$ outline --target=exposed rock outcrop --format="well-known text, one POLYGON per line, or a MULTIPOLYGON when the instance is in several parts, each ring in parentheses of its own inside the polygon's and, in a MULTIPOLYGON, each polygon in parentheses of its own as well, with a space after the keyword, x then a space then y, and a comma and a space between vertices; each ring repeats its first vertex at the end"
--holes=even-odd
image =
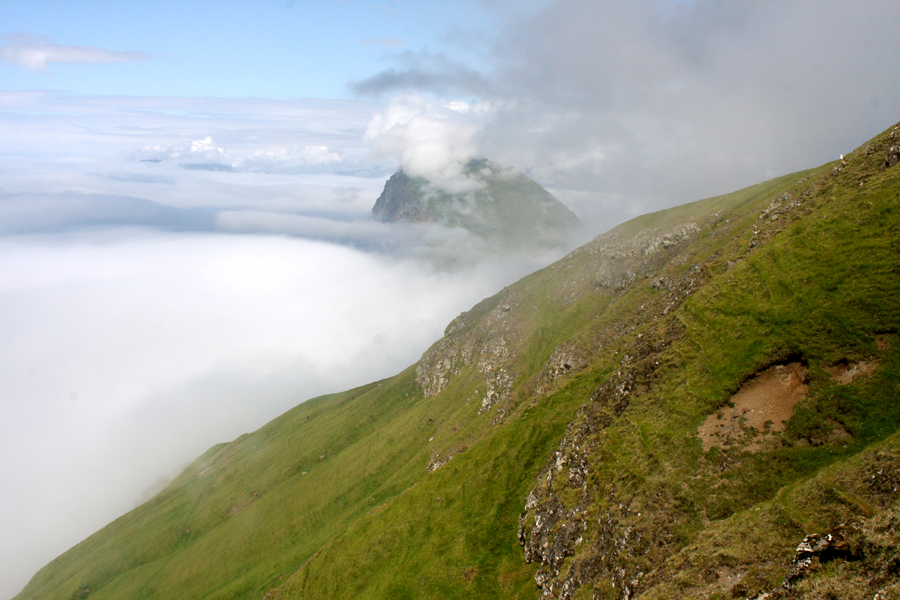
POLYGON ((539 377, 538 385, 535 391, 534 395, 538 397, 547 394, 553 383, 562 376, 579 371, 588 366, 590 358, 590 352, 577 342, 567 341, 557 346, 545 365, 539 377))
MULTIPOLYGON (((714 593, 748 598, 765 589, 749 564, 737 565, 728 551, 711 542, 704 560, 698 546, 678 546, 679 528, 694 522, 721 522, 741 508, 751 515, 766 508, 728 505, 727 485, 744 486, 722 475, 758 458, 753 454, 764 434, 784 430, 795 406, 808 394, 808 364, 793 355, 777 355, 771 369, 759 368, 760 378, 749 379, 743 395, 735 395, 721 416, 737 423, 732 434, 711 426, 699 468, 709 469, 709 476, 696 474, 683 486, 708 485, 703 507, 689 505, 673 487, 657 487, 652 478, 669 467, 652 451, 628 449, 631 463, 616 464, 614 453, 628 441, 640 445, 653 436, 640 431, 624 434, 641 419, 629 410, 653 411, 657 409, 637 400, 646 394, 663 403, 655 395, 657 365, 666 360, 678 362, 680 357, 665 354, 668 340, 678 336, 678 320, 672 317, 685 299, 706 282, 708 272, 727 273, 783 232, 832 198, 837 185, 861 186, 879 167, 883 151, 890 161, 896 141, 884 147, 881 138, 863 160, 857 154, 815 178, 803 177, 788 190, 780 192, 747 224, 746 237, 736 236, 725 257, 678 255, 680 244, 705 234, 699 220, 665 234, 649 229, 631 240, 602 236, 574 253, 602 256, 588 280, 596 287, 614 295, 635 289, 633 284, 647 278, 656 295, 623 325, 623 332, 638 332, 622 351, 620 365, 582 406, 527 498, 519 519, 518 536, 527 562, 540 564, 534 579, 544 599, 569 599, 577 597, 632 599, 646 592, 653 598, 714 597, 714 593), (744 398, 767 378, 780 395, 771 405, 761 401, 773 396, 744 398), (670 585, 671 579, 691 564, 705 564, 701 581, 687 577, 670 585), (677 269, 677 262, 698 260, 690 269, 677 269)), ((859 579, 869 598, 899 589, 900 561, 866 558, 857 536, 872 535, 879 540, 871 556, 884 556, 884 548, 896 543, 899 527, 870 535, 847 525, 803 538, 790 564, 784 585, 762 597, 850 597, 797 591, 810 577, 833 577, 830 570, 820 575, 818 566, 835 560, 877 563, 859 579)), ((895 451, 875 454, 845 481, 838 478, 823 483, 823 498, 831 494, 850 506, 833 514, 863 514, 893 506, 900 488, 895 451)), ((792 444, 804 448, 827 444, 843 450, 853 438, 837 420, 824 419, 808 431, 798 429, 791 440, 769 444, 772 452, 792 444), (809 437, 811 432, 831 427, 824 439, 809 437)), ((581 347, 574 343, 559 344, 542 372, 536 390, 545 393, 556 381, 579 368, 581 347)), ((876 371, 877 358, 856 362, 845 361, 828 370, 840 386, 860 382, 876 371)), ((800 525, 775 508, 770 518, 798 529, 800 525)), ((575 301, 586 285, 566 287, 566 300, 575 301)))
POLYGON ((515 347, 524 336, 523 321, 527 316, 526 311, 516 311, 517 302, 512 292, 507 291, 501 294, 501 301, 494 305, 488 301, 482 302, 470 311, 459 316, 446 329, 445 336, 425 353, 416 368, 416 380, 428 397, 442 392, 464 367, 472 364, 484 380, 484 393, 480 402, 480 411, 485 412, 509 397, 516 375, 513 364, 517 355, 515 347))
POLYGON ((852 534, 858 533, 858 528, 843 524, 823 534, 808 534, 797 547, 795 556, 791 563, 788 574, 785 578, 783 588, 788 589, 815 570, 821 564, 840 558, 845 559, 852 558, 852 552, 849 539, 852 534))
POLYGON ((608 575, 620 598, 628 599, 639 589, 644 572, 628 567, 629 560, 650 551, 644 531, 632 519, 629 497, 621 495, 614 486, 604 492, 595 488, 589 477, 593 469, 592 457, 601 432, 624 413, 636 388, 646 388, 658 363, 656 357, 671 341, 640 336, 621 360, 619 370, 596 389, 569 426, 561 443, 538 479, 539 483, 529 494, 519 520, 518 539, 524 549, 526 562, 537 562, 542 565, 534 578, 544 598, 571 599, 576 591, 602 573, 608 575), (560 569, 567 558, 574 555, 589 528, 591 543, 563 574, 560 569), (598 496, 606 497, 605 509, 592 519, 589 508, 598 496), (560 495, 565 489, 579 491, 571 509, 561 502, 560 495))
POLYGON ((696 237, 702 229, 695 221, 688 221, 673 228, 651 228, 643 230, 637 235, 629 236, 615 231, 599 236, 574 252, 573 256, 584 254, 595 257, 596 270, 593 278, 598 286, 611 289, 622 289, 638 279, 648 277, 656 272, 670 257, 675 250, 696 237))
POLYGON ((753 596, 753 600, 778 600, 814 598, 863 597, 884 600, 895 597, 900 590, 900 515, 896 509, 889 509, 874 517, 841 524, 826 532, 806 535, 797 547, 782 585, 772 590, 753 596), (838 569, 830 568, 833 574, 823 573, 830 562, 840 565, 838 569))
POLYGON ((885 167, 891 167, 897 164, 900 160, 900 146, 894 145, 889 148, 887 154, 885 162, 885 167))

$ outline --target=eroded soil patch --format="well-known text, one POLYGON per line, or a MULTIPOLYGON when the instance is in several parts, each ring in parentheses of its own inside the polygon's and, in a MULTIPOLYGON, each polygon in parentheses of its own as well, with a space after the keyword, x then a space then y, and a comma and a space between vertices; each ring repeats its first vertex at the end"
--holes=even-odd
POLYGON ((714 446, 723 447, 739 444, 747 444, 746 449, 752 451, 760 447, 763 436, 784 430, 796 404, 808 395, 807 367, 798 361, 787 364, 769 367, 748 380, 732 397, 729 404, 721 408, 707 418, 698 430, 705 452, 714 446))

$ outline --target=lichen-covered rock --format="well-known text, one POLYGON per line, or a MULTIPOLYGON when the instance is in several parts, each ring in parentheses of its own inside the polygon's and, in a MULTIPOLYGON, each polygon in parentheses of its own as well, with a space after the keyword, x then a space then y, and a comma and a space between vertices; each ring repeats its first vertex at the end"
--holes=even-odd
POLYGON ((517 356, 516 348, 524 336, 523 322, 527 319, 527 310, 509 290, 489 301, 483 302, 467 313, 462 314, 448 326, 444 337, 425 353, 416 368, 416 380, 426 396, 433 396, 443 391, 452 380, 459 375, 462 369, 471 364, 484 380, 484 393, 480 403, 480 412, 486 412, 509 397, 517 376, 514 367, 517 356))
POLYGON ((838 525, 826 532, 806 535, 797 547, 783 582, 779 587, 753 596, 753 600, 778 600, 814 598, 861 597, 879 600, 893 598, 900 589, 897 578, 900 571, 900 515, 896 508, 890 508, 870 518, 862 518, 838 525))
POLYGON ((857 528, 843 524, 824 534, 810 534, 805 537, 798 546, 795 555, 783 584, 784 589, 788 589, 801 579, 807 576, 821 564, 837 558, 848 558, 852 554, 849 540, 849 536, 857 532, 857 528))
MULTIPOLYGON (((601 569, 620 585, 620 590, 634 590, 636 574, 618 564, 618 556, 634 551, 644 537, 641 531, 626 525, 620 527, 619 517, 628 515, 628 504, 614 504, 616 510, 601 513, 592 536, 594 543, 587 562, 577 560, 561 580, 559 570, 565 559, 574 554, 576 544, 581 543, 586 527, 584 520, 594 492, 589 484, 591 459, 598 433, 609 425, 627 409, 636 382, 645 380, 655 367, 656 361, 651 359, 653 345, 647 340, 639 339, 632 352, 627 353, 618 372, 597 388, 586 405, 581 408, 575 420, 569 425, 562 441, 539 478, 539 483, 528 496, 519 524, 519 542, 524 546, 526 562, 539 562, 542 566, 535 578, 545 598, 569 598, 585 583, 601 569), (561 488, 580 489, 579 501, 570 508, 563 506, 556 491, 561 488)), ((629 598, 631 592, 624 593, 619 598, 629 598)))
MULTIPOLYGON (((599 576, 608 577, 623 599, 631 598, 644 584, 644 572, 631 558, 649 553, 651 535, 633 523, 629 497, 619 498, 615 490, 599 490, 592 478, 592 458, 600 433, 626 411, 634 394, 646 393, 659 362, 658 356, 678 334, 676 330, 663 328, 657 335, 639 335, 624 349, 618 370, 594 390, 576 416, 527 499, 519 521, 518 536, 528 562, 541 564, 535 578, 544 598, 571 598, 579 589, 599 576), (598 515, 591 513, 592 500, 599 494, 610 497, 609 508, 598 515)), ((617 294, 618 290, 642 278, 649 278, 658 294, 627 323, 620 323, 615 331, 599 332, 592 342, 571 340, 558 344, 539 373, 532 396, 536 400, 552 392, 555 382, 587 368, 594 350, 640 326, 666 316, 701 284, 704 274, 700 265, 661 272, 682 246, 697 237, 702 229, 695 222, 688 222, 629 238, 614 232, 599 237, 576 253, 583 261, 554 266, 561 271, 558 300, 565 304, 587 293, 617 294)), ((483 412, 499 406, 510 397, 517 375, 515 366, 533 306, 508 290, 450 323, 444 338, 424 355, 417 368, 417 380, 427 395, 438 394, 470 364, 484 378, 485 390, 479 410, 483 412)), ((667 525, 661 524, 653 530, 663 539, 668 539, 667 525)), ((434 469, 445 463, 445 458, 435 458, 434 469)))
POLYGON ((443 391, 453 378, 459 375, 461 369, 472 362, 476 354, 479 342, 483 336, 482 326, 485 316, 492 310, 497 309, 491 299, 486 299, 468 311, 463 313, 451 322, 445 330, 444 336, 425 353, 416 366, 416 380, 427 398, 443 391))
POLYGON ((440 340, 423 355, 416 368, 416 382, 422 389, 426 397, 434 396, 443 391, 453 378, 459 374, 460 369, 471 362, 473 354, 473 347, 472 340, 457 340, 445 337, 440 340))
MULTIPOLYGON (((528 320, 536 307, 516 296, 512 290, 507 289, 454 319, 446 329, 444 337, 427 351, 416 366, 416 381, 427 397, 438 394, 471 363, 484 378, 485 390, 480 406, 482 413, 507 400, 518 375, 514 366, 518 357, 518 349, 528 328, 528 320)), ((600 236, 571 255, 572 259, 590 257, 581 268, 567 270, 573 263, 551 267, 564 269, 560 300, 567 303, 594 288, 619 289, 641 278, 650 277, 657 273, 679 247, 695 238, 702 231, 697 223, 689 221, 664 228, 644 230, 639 236, 627 237, 615 231, 600 236)), ((534 394, 538 397, 546 393, 559 377, 579 371, 588 365, 591 351, 571 341, 559 345, 547 361, 538 380, 534 394)), ((699 269, 691 269, 686 275, 656 284, 667 286, 670 298, 664 314, 680 303, 699 281, 699 269)))

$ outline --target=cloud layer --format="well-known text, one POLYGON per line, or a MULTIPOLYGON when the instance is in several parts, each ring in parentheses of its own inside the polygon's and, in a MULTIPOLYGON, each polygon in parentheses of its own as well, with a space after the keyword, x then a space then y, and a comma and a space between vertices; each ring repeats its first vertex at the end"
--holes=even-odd
POLYGON ((439 103, 420 94, 401 94, 391 99, 387 107, 375 115, 369 123, 365 135, 376 157, 396 160, 410 176, 432 179, 446 179, 459 177, 463 165, 470 159, 476 157, 479 151, 473 139, 484 119, 491 111, 490 106, 485 104, 472 105, 458 101, 446 103, 439 103))
POLYGON ((556 189, 589 192, 606 202, 631 198, 660 207, 725 192, 780 174, 830 161, 897 121, 900 112, 900 87, 896 86, 891 57, 900 52, 900 41, 888 24, 900 21, 900 5, 890 0, 872 0, 861 4, 833 0, 737 3, 709 0, 642 0, 627 3, 556 0, 527 5, 496 2, 487 4, 501 24, 496 35, 481 37, 476 45, 464 37, 459 42, 481 48, 480 58, 466 63, 426 51, 407 51, 396 55, 395 64, 355 84, 355 91, 374 96, 421 93, 447 101, 456 98, 489 102, 494 111, 467 140, 484 156, 524 169, 537 180, 556 189))
POLYGON ((141 233, 109 229, 86 233, 0 240, 0 262, 5 265, 0 282, 0 395, 3 399, 0 453, 7 458, 0 470, 5 492, 0 509, 28 526, 16 532, 5 531, 0 547, 7 573, 25 576, 133 505, 139 494, 155 480, 216 444, 254 429, 304 399, 390 376, 415 361, 454 316, 534 265, 496 264, 452 272, 437 270, 428 262, 380 257, 333 244, 273 236, 141 233))

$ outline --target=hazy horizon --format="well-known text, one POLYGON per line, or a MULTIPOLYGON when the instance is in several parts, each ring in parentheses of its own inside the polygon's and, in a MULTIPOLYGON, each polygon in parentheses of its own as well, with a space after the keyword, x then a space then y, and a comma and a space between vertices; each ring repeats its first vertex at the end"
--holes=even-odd
POLYGON ((252 430, 308 398, 387 377, 414 363, 457 314, 561 254, 502 256, 485 252, 478 238, 460 230, 379 223, 369 213, 386 180, 398 167, 430 177, 453 177, 470 157, 484 157, 527 173, 574 211, 593 236, 639 214, 723 193, 837 158, 900 120, 900 94, 890 62, 900 44, 893 32, 900 6, 887 0, 854 3, 801 1, 732 3, 700 0, 646 0, 630 3, 542 0, 524 3, 489 0, 460 3, 331 1, 236 3, 58 3, 10 1, 0 6, 0 407, 3 499, 0 503, 0 598, 14 596, 42 565, 132 507, 144 489, 212 446, 252 430))

